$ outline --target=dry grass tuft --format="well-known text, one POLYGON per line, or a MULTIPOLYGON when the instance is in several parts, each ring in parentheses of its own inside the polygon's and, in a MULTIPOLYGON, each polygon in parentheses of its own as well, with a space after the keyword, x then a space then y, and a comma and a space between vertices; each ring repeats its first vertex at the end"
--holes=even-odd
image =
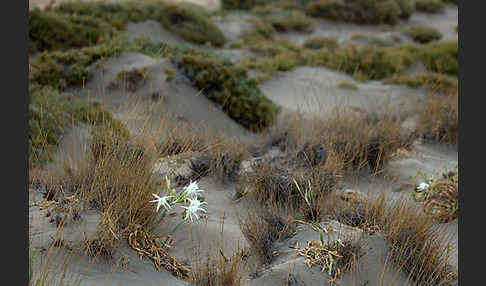
POLYGON ((439 96, 432 95, 426 98, 425 106, 419 114, 416 130, 419 136, 428 141, 443 143, 448 143, 457 145, 459 132, 458 119, 458 98, 457 94, 449 94, 451 95, 439 96))
POLYGON ((290 237, 293 233, 295 229, 295 226, 290 217, 284 217, 277 213, 278 208, 275 206, 271 206, 263 213, 249 213, 246 219, 240 223, 240 227, 243 233, 250 245, 251 249, 263 265, 267 265, 272 262, 274 256, 273 253, 273 245, 276 241, 290 237))
POLYGON ((401 132, 401 119, 386 112, 379 114, 364 113, 360 111, 347 110, 343 111, 337 111, 335 115, 328 119, 323 121, 318 128, 317 134, 324 134, 315 140, 320 140, 328 149, 330 154, 334 154, 342 160, 345 169, 352 167, 357 170, 367 165, 372 173, 376 173, 381 171, 386 165, 394 151, 400 148, 407 148, 411 145, 413 137, 405 134, 401 132))
POLYGON ((240 286, 243 278, 241 271, 242 262, 247 259, 248 255, 247 249, 234 252, 230 258, 227 258, 221 250, 216 258, 212 260, 208 256, 206 262, 199 262, 195 265, 192 266, 191 278, 193 285, 204 286, 240 286))
POLYGON ((417 282, 421 285, 453 285, 457 278, 457 274, 448 264, 450 253, 449 245, 450 239, 444 229, 434 227, 433 220, 425 216, 409 205, 405 203, 396 203, 387 211, 386 218, 382 221, 385 232, 385 237, 391 248, 390 258, 397 265, 408 274, 411 280, 417 282))

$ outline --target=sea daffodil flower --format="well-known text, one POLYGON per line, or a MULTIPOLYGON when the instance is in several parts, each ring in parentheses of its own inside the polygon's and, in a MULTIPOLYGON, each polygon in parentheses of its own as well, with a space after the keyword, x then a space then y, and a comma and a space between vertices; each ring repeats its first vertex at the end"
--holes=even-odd
POLYGON ((149 202, 155 202, 157 203, 157 207, 156 211, 158 212, 161 206, 162 206, 167 210, 171 208, 171 206, 168 201, 172 196, 167 196, 161 197, 156 194, 152 194, 156 199, 149 202))
POLYGON ((190 219, 192 223, 194 217, 197 219, 195 220, 199 219, 198 211, 202 211, 202 212, 206 213, 206 209, 205 211, 201 206, 207 203, 199 201, 197 198, 188 198, 188 199, 190 203, 188 207, 183 206, 181 207, 185 209, 185 215, 183 219, 185 220, 190 219))
POLYGON ((197 197, 197 194, 204 191, 201 188, 200 190, 196 181, 195 182, 191 182, 188 186, 184 187, 184 192, 186 196, 190 198, 194 198, 197 197))

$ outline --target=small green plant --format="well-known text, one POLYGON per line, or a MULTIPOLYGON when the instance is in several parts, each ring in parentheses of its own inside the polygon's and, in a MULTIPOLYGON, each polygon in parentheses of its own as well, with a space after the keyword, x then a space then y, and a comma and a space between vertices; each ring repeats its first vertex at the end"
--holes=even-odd
POLYGON ((351 89, 355 90, 359 88, 358 87, 355 83, 348 81, 340 81, 342 82, 338 83, 338 87, 347 89, 351 89))
POLYGON ((428 176, 425 172, 419 171, 415 178, 411 178, 413 183, 412 197, 415 202, 423 204, 423 212, 436 218, 441 222, 446 223, 456 218, 458 214, 458 164, 456 164, 454 171, 449 171, 445 169, 441 176, 428 176), (418 176, 422 177, 422 181, 418 185, 417 180, 418 176))
POLYGON ((199 89, 212 101, 221 106, 222 110, 237 122, 252 131, 260 131, 272 125, 275 120, 280 108, 263 94, 259 88, 255 80, 248 78, 247 71, 244 67, 234 64, 230 61, 209 53, 202 52, 195 49, 174 48, 169 52, 168 56, 189 78, 194 86, 199 89))
POLYGON ((270 21, 269 21, 276 30, 282 32, 287 32, 293 30, 297 31, 310 32, 313 30, 315 25, 314 20, 302 12, 293 10, 283 17, 279 16, 270 17, 270 21))
POLYGON ((192 4, 187 3, 181 4, 171 3, 163 4, 163 9, 161 12, 161 22, 164 27, 179 34, 183 38, 191 42, 198 44, 205 44, 208 42, 217 47, 223 46, 226 42, 226 38, 220 29, 215 24, 210 21, 208 16, 202 7, 192 4))
POLYGON ((415 7, 417 11, 428 13, 437 13, 444 9, 445 6, 442 0, 416 0, 415 3, 415 7))
POLYGON ((128 90, 134 93, 140 85, 143 84, 148 76, 149 72, 147 68, 141 68, 139 69, 126 70, 124 69, 117 74, 116 80, 110 83, 109 86, 111 88, 116 88, 122 85, 128 90))
POLYGON ((427 43, 433 41, 437 41, 441 39, 442 35, 440 31, 439 32, 436 28, 425 26, 414 26, 409 28, 405 31, 406 35, 410 36, 414 41, 421 43, 427 43))
POLYGON ((404 84, 414 88, 423 87, 427 88, 434 92, 440 92, 446 94, 457 92, 458 88, 458 82, 457 78, 437 73, 420 73, 422 74, 408 75, 395 75, 391 77, 384 80, 383 83, 388 84, 404 84))
POLYGON ((337 38, 335 37, 314 37, 307 39, 304 43, 303 47, 309 49, 313 49, 317 50, 323 48, 333 49, 338 47, 337 38))
POLYGON ((398 1, 394 0, 378 0, 374 1, 358 0, 354 1, 334 0, 320 0, 316 1, 311 1, 306 7, 309 14, 316 17, 322 17, 334 20, 365 24, 380 24, 384 23, 393 25, 398 23, 399 18, 408 18, 411 13, 411 0, 405 0, 398 1))
POLYGON ((314 215, 314 211, 312 207, 312 186, 310 180, 308 180, 308 188, 305 189, 305 191, 302 191, 299 185, 295 179, 293 179, 293 181, 296 186, 298 191, 302 198, 305 202, 309 209, 311 214, 312 220, 313 223, 317 222, 316 220, 316 216, 314 215))

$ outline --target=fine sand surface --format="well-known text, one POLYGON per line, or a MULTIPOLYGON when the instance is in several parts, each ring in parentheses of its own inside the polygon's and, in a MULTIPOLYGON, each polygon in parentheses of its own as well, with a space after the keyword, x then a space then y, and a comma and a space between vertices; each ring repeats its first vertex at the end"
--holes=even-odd
MULTIPOLYGON (((155 131, 166 120, 179 124, 193 124, 225 135, 251 141, 256 136, 236 123, 190 84, 189 80, 166 59, 152 58, 139 53, 125 52, 104 62, 102 69, 96 69, 93 78, 82 87, 70 89, 75 95, 100 101, 105 105, 135 133, 150 119, 148 127, 155 131), (132 93, 122 87, 108 88, 120 71, 145 67, 149 72, 145 81, 132 93), (174 70, 174 78, 169 82, 163 68, 174 70)), ((308 115, 327 115, 334 107, 351 108, 371 112, 387 107, 409 118, 409 122, 413 127, 416 109, 423 101, 426 91, 403 86, 385 85, 380 81, 356 82, 347 74, 321 67, 297 67, 291 71, 278 73, 260 84, 263 93, 291 114, 301 112, 308 115), (357 89, 340 87, 341 82, 352 82, 357 89)), ((249 246, 238 225, 251 208, 245 203, 232 200, 237 184, 224 184, 214 178, 207 177, 198 182, 208 203, 206 215, 196 223, 182 225, 174 235, 174 246, 169 252, 183 263, 204 259, 207 255, 215 257, 221 251, 229 257, 233 251, 249 246)), ((441 171, 445 167, 452 168, 458 161, 457 150, 438 145, 415 144, 410 155, 394 158, 387 167, 386 176, 371 177, 366 171, 344 179, 341 188, 358 190, 370 195, 385 191, 392 200, 410 200, 410 192, 400 187, 421 169, 429 174, 441 171)), ((148 260, 140 260, 137 254, 123 241, 115 261, 122 257, 128 258, 129 264, 118 268, 113 263, 100 260, 91 263, 83 256, 69 256, 67 274, 81 280, 81 285, 188 285, 186 281, 179 280, 165 270, 158 272, 148 260)), ((325 285, 330 276, 316 268, 308 269, 302 257, 293 257, 289 247, 298 243, 303 247, 309 239, 319 240, 319 233, 302 224, 296 235, 276 245, 275 250, 281 253, 257 278, 243 281, 242 285, 325 285)), ((406 275, 384 261, 388 250, 383 238, 378 232, 364 240, 365 253, 353 274, 343 274, 338 285, 409 285, 406 275)), ((386 37, 397 35, 404 38, 402 44, 409 41, 400 31, 382 27, 357 25, 318 20, 316 30, 311 34, 288 33, 279 35, 300 44, 311 36, 336 36, 341 41, 346 41, 355 33, 386 37)), ((84 126, 72 129, 63 136, 54 161, 47 169, 55 171, 66 163, 74 169, 87 153, 89 135, 84 126)), ((416 13, 404 25, 432 25, 444 33, 444 39, 457 39, 457 7, 448 5, 443 14, 433 15, 416 13)), ((28 209, 32 247, 48 248, 56 231, 55 224, 50 223, 38 206, 28 209)), ((129 23, 125 35, 132 40, 144 35, 153 41, 192 45, 152 21, 129 23)), ((85 211, 79 225, 66 226, 61 236, 73 247, 80 244, 83 237, 92 235, 100 217, 95 211, 85 211)), ((236 41, 249 26, 242 15, 230 14, 214 20, 218 24, 230 41, 236 41)), ((364 236, 358 230, 351 230, 336 222, 325 222, 330 231, 327 238, 331 241, 348 236, 358 238, 364 236)), ((175 209, 166 222, 155 231, 160 235, 169 232, 181 213, 181 209, 175 209)), ((236 61, 246 52, 222 48, 215 51, 236 61)), ((452 238, 452 247, 457 248, 457 219, 445 225, 452 238)), ((41 188, 30 191, 29 204, 41 200, 41 188)), ((211 9, 219 7, 218 1, 195 1, 211 9)), ((29 7, 46 5, 49 0, 29 0, 29 7)), ((59 247, 59 257, 50 257, 61 265, 64 254, 59 247)), ((448 262, 457 268, 457 250, 448 262)), ((40 257, 46 258, 46 251, 41 251, 40 257)))

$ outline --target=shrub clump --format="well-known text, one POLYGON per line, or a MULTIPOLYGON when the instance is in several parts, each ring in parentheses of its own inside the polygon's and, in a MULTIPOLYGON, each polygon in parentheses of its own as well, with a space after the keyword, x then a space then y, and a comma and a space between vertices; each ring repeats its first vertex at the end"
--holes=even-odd
POLYGON ((223 111, 240 124, 253 131, 259 131, 267 127, 272 125, 276 118, 279 108, 276 104, 264 96, 258 86, 256 81, 247 77, 247 72, 244 68, 234 65, 228 60, 224 60, 209 54, 204 54, 193 49, 191 50, 184 49, 178 50, 177 49, 169 54, 173 62, 178 65, 190 79, 195 87, 203 91, 209 99, 220 105, 223 111))
POLYGON ((319 49, 323 48, 334 49, 338 47, 337 38, 333 37, 315 37, 307 39, 304 43, 304 48, 311 49, 319 49))
POLYGON ((417 12, 418 11, 428 13, 437 13, 444 9, 445 6, 442 0, 416 0, 415 4, 417 12))
POLYGON ((256 6, 260 6, 266 4, 264 3, 269 1, 261 0, 222 0, 222 7, 225 9, 242 9, 246 10, 254 8, 256 6))
POLYGON ((224 45, 226 41, 225 36, 217 26, 208 20, 209 16, 204 12, 203 8, 196 5, 185 3, 187 4, 165 4, 161 13, 161 22, 164 27, 181 35, 186 40, 199 44, 204 44, 207 42, 219 47, 224 45))
POLYGON ((79 85, 90 78, 91 75, 88 66, 113 55, 121 48, 114 42, 109 44, 105 44, 66 51, 42 52, 29 60, 29 82, 38 84, 44 86, 48 85, 53 87, 62 89, 74 85, 79 85))
POLYGON ((125 70, 125 69, 118 73, 115 81, 111 82, 109 86, 111 88, 116 88, 122 85, 128 90, 132 92, 136 91, 140 84, 141 84, 145 81, 147 77, 149 72, 147 68, 141 68, 139 69, 125 70))
POLYGON ((312 65, 321 65, 341 70, 347 73, 364 75, 367 79, 382 79, 404 70, 410 66, 413 62, 414 57, 407 49, 400 47, 381 47, 367 46, 359 47, 355 45, 347 45, 349 46, 340 47, 334 50, 322 49, 311 55, 307 62, 312 65))
POLYGON ((41 165, 48 162, 52 159, 53 152, 59 143, 59 136, 64 133, 70 122, 77 124, 85 123, 93 125, 100 124, 104 122, 111 122, 112 126, 118 126, 117 129, 124 130, 123 124, 112 117, 111 113, 102 108, 99 103, 78 99, 69 94, 62 93, 50 87, 41 87, 34 85, 29 85, 30 100, 29 109, 29 161, 31 166, 41 165))
POLYGON ((451 94, 453 95, 441 96, 430 96, 428 97, 424 107, 419 114, 416 130, 417 134, 428 141, 443 143, 448 143, 457 145, 459 132, 458 117, 458 101, 457 94, 451 94))
POLYGON ((276 16, 270 17, 270 22, 274 28, 278 31, 283 32, 287 32, 293 30, 297 31, 310 32, 314 29, 314 25, 313 19, 308 17, 307 15, 302 12, 294 10, 295 11, 291 11, 285 15, 281 16, 276 16))
POLYGON ((383 79, 404 71, 407 68, 415 61, 421 61, 429 71, 437 73, 452 75, 457 75, 458 72, 457 41, 451 42, 434 42, 423 45, 407 45, 390 47, 358 46, 352 44, 340 47, 336 49, 323 49, 313 52, 306 56, 306 63, 310 65, 322 65, 330 68, 342 70, 344 72, 358 76, 362 79, 383 79))
POLYGON ((408 18, 411 13, 411 5, 408 0, 399 1, 393 0, 378 0, 374 1, 360 0, 355 1, 335 0, 318 0, 316 1, 311 1, 307 6, 308 13, 313 16, 327 18, 333 20, 365 24, 396 24, 400 18, 408 18))
POLYGON ((58 12, 71 15, 89 15, 104 20, 121 31, 129 21, 138 22, 149 20, 159 21, 164 27, 178 34, 183 38, 191 42, 198 44, 203 44, 208 42, 216 46, 222 46, 226 41, 224 36, 217 26, 210 22, 209 17, 205 12, 202 7, 192 4, 186 3, 182 4, 174 3, 162 3, 152 4, 131 2, 121 4, 111 3, 64 3, 55 8, 58 12))
POLYGON ((422 26, 414 26, 409 28, 404 32, 415 41, 421 43, 427 43, 433 41, 437 41, 441 39, 442 37, 442 33, 436 29, 432 27, 422 26))
POLYGON ((29 10, 29 52, 34 53, 42 51, 48 51, 83 47, 97 44, 112 37, 115 33, 115 29, 105 22, 91 16, 85 15, 67 15, 51 12, 44 12, 39 9, 29 10))
POLYGON ((416 88, 421 87, 425 87, 434 92, 449 94, 457 92, 458 88, 458 82, 457 78, 452 77, 445 75, 437 73, 425 73, 427 74, 406 75, 402 75, 394 76, 390 78, 384 80, 384 84, 404 84, 416 88))
POLYGON ((76 15, 93 17, 97 19, 101 19, 121 31, 129 21, 135 22, 139 22, 151 19, 159 22, 160 18, 161 4, 156 4, 138 3, 133 1, 129 2, 125 2, 122 4, 116 3, 94 2, 89 2, 85 3, 72 1, 70 2, 65 2, 61 3, 52 10, 58 13, 71 16, 76 15))

